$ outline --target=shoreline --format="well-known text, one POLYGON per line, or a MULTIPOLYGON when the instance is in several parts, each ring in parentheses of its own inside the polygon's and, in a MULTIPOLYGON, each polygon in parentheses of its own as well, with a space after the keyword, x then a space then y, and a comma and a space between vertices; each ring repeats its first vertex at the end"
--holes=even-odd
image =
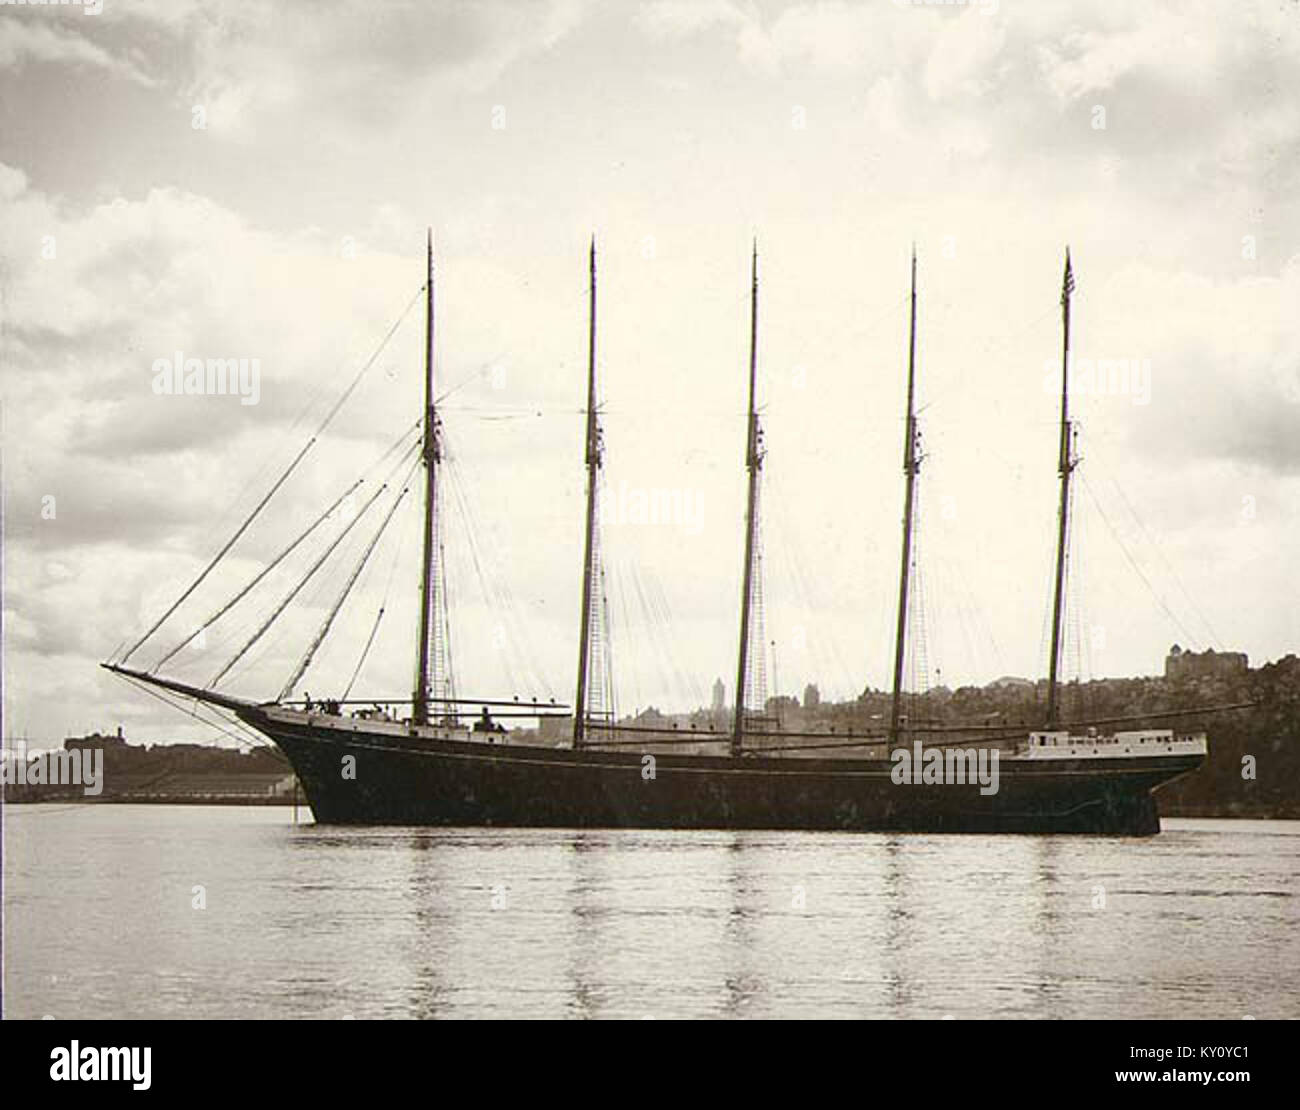
MULTIPOLYGON (((201 795, 197 794, 101 797, 72 794, 60 794, 36 798, 7 798, 0 794, 0 805, 85 804, 105 805, 110 804, 133 805, 207 805, 264 807, 277 806, 312 808, 304 796, 296 800, 292 797, 266 797, 247 795, 201 795)), ((1234 820, 1300 821, 1300 811, 1285 811, 1280 813, 1207 810, 1200 808, 1177 807, 1169 812, 1161 808, 1160 818, 1234 820)))

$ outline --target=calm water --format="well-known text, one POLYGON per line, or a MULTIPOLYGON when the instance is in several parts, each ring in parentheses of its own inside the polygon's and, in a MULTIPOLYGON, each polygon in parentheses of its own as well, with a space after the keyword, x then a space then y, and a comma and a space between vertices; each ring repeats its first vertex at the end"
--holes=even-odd
POLYGON ((11 806, 4 814, 4 1011, 7 1017, 694 1017, 698 1016, 1021 1017, 1297 1017, 1300 1008, 1300 823, 1166 820, 1164 834, 1150 840, 848 834, 505 831, 293 827, 287 808, 91 806, 11 806), (205 888, 206 909, 193 909, 195 885, 205 888))

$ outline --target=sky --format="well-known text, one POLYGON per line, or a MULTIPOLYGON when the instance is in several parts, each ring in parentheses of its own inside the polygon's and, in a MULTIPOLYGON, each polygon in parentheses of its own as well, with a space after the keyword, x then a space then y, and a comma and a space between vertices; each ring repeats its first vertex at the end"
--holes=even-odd
MULTIPOLYGON (((0 5, 0 401, 3 405, 3 734, 43 743, 121 724, 130 739, 224 741, 213 729, 97 668, 149 630, 231 536, 378 348, 381 353, 295 472, 199 589, 130 660, 150 667, 216 611, 363 472, 369 482, 239 605, 162 668, 182 681, 208 685, 378 487, 422 411, 424 235, 433 228, 436 258, 436 369, 447 448, 443 508, 454 676, 463 696, 573 698, 583 530, 587 249, 594 234, 599 266, 598 362, 605 446, 602 534, 617 709, 691 709, 735 673, 741 566, 751 243, 760 265, 758 375, 765 444, 761 535, 768 691, 845 698, 890 681, 899 556, 910 249, 918 253, 917 391, 924 448, 910 686, 1044 676, 1056 506, 1062 267, 1067 243, 1074 263, 1072 402, 1079 438, 1066 674, 1083 678, 1161 673, 1169 646, 1247 651, 1253 666, 1300 649, 1295 580, 1300 522, 1300 3, 1211 3, 644 2, 410 3, 99 0, 90 5, 0 5), (157 366, 179 357, 257 360, 255 396, 157 393, 157 366)), ((352 696, 410 696, 414 653, 420 487, 409 489, 295 693, 338 697, 364 657, 352 696)), ((405 470, 220 686, 257 699, 276 697, 334 604, 405 470)))

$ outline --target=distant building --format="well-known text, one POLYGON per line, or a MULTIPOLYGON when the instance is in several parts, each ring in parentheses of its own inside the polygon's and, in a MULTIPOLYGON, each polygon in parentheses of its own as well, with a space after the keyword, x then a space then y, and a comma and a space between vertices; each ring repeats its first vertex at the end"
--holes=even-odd
POLYGON ((1165 678, 1171 680, 1206 678, 1228 678, 1245 674, 1248 669, 1248 657, 1246 653, 1232 652, 1217 652, 1212 648, 1200 653, 1184 650, 1175 643, 1167 656, 1165 664, 1165 678))
POLYGON ((725 687, 720 677, 715 680, 712 689, 712 708, 714 712, 722 712, 725 708, 725 687))
POLYGON ((985 689, 1000 689, 1004 688, 1033 689, 1036 683, 1022 677, 1006 675, 995 679, 987 685, 985 689))
POLYGON ((122 725, 118 725, 115 735, 102 734, 97 731, 82 737, 66 738, 63 745, 65 750, 91 749, 95 748, 114 749, 124 749, 129 746, 123 735, 122 725))
POLYGON ((549 746, 561 747, 570 745, 573 733, 573 717, 556 714, 539 717, 538 728, 538 735, 539 741, 549 746))
POLYGON ((806 709, 814 709, 820 706, 821 699, 819 690, 816 684, 810 683, 805 686, 803 701, 803 707, 806 709))

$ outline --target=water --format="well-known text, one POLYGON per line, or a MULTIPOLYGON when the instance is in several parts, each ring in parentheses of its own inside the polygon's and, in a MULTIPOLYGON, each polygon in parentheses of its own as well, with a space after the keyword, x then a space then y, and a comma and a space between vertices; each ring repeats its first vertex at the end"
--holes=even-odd
POLYGON ((1300 1014, 1300 822, 1170 820, 1154 839, 629 831, 354 829, 294 826, 288 809, 89 805, 8 807, 4 840, 5 1017, 753 1017, 1044 1018, 1295 1017, 1300 1014), (195 886, 203 886, 206 908, 194 909, 195 886))

